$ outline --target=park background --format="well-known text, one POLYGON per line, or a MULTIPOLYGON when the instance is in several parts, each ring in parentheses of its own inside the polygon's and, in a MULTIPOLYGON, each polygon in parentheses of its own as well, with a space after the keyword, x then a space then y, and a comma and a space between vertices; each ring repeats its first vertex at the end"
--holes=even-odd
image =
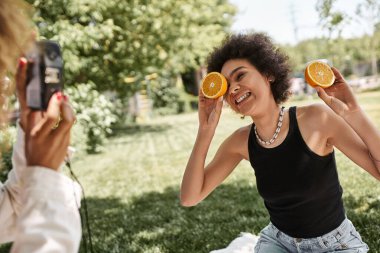
MULTIPOLYGON (((256 188, 254 173, 248 162, 242 162, 225 182, 198 206, 189 208, 181 207, 178 200, 180 183, 197 131, 197 94, 200 81, 205 74, 205 61, 210 51, 222 41, 226 34, 240 32, 264 32, 271 36, 276 44, 289 55, 293 70, 292 86, 293 96, 286 106, 320 102, 313 91, 304 82, 303 71, 307 62, 316 59, 327 59, 342 72, 357 95, 362 107, 380 129, 380 81, 378 72, 380 65, 380 0, 357 0, 348 2, 341 0, 290 1, 190 0, 27 0, 33 6, 32 17, 40 39, 51 39, 60 42, 65 63, 65 89, 77 114, 78 120, 73 129, 72 145, 77 149, 71 166, 83 185, 87 200, 94 252, 144 252, 151 253, 172 252, 201 253, 225 247, 243 231, 257 234, 270 220, 256 188)), ((347 213, 373 252, 380 252, 380 188, 378 182, 337 151, 337 162, 347 213)), ((236 129, 251 123, 225 107, 209 155, 209 160, 221 142, 236 129)), ((15 125, 10 125, 0 136, 2 158, 0 174, 2 182, 11 167, 10 156, 15 134, 15 125)), ((85 240, 88 244, 88 231, 83 227, 85 235, 80 251, 85 253, 85 240)), ((0 246, 0 252, 9 252, 10 245, 0 246)), ((14 100, 9 106, 10 111, 18 109, 14 100)))

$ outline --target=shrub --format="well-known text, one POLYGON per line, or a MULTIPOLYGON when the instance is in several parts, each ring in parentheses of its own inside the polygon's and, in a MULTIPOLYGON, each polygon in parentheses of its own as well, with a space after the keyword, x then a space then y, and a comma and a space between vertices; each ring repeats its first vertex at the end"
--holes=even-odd
POLYGON ((12 163, 11 159, 12 155, 12 151, 13 143, 15 142, 16 134, 16 127, 14 126, 8 126, 0 131, 0 155, 1 159, 0 166, 0 181, 3 182, 7 179, 7 175, 8 173, 12 168, 12 163))
MULTIPOLYGON (((74 130, 81 131, 85 136, 86 149, 87 153, 97 153, 102 151, 102 144, 104 143, 106 136, 112 132, 111 125, 117 121, 117 111, 120 107, 120 102, 116 98, 112 101, 102 94, 95 90, 95 85, 92 83, 88 83, 84 84, 80 84, 66 89, 66 93, 70 96, 71 103, 76 113, 77 121, 82 127, 74 127, 74 130)), ((74 145, 78 144, 77 139, 73 143, 74 145)), ((74 133, 77 137, 81 134, 74 133)), ((82 141, 83 137, 78 139, 82 141)))
POLYGON ((171 84, 170 79, 163 78, 158 80, 151 82, 151 96, 153 100, 153 106, 156 113, 160 115, 173 114, 178 113, 180 109, 180 92, 178 88, 172 83, 171 84))

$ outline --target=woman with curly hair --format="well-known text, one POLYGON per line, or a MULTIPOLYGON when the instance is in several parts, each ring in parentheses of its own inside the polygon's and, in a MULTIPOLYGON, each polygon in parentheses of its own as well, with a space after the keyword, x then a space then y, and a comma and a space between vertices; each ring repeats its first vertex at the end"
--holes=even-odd
POLYGON ((58 172, 66 156, 70 138, 70 130, 75 119, 75 116, 66 96, 61 93, 56 93, 51 99, 46 112, 32 111, 27 107, 25 93, 27 62, 26 58, 20 58, 16 74, 17 59, 24 54, 33 40, 31 22, 27 15, 31 8, 25 3, 18 0, 0 0, 0 109, 0 120, 1 126, 6 126, 6 101, 13 87, 9 79, 5 78, 6 74, 15 75, 16 88, 20 107, 20 118, 18 122, 17 139, 13 148, 12 161, 13 169, 9 172, 7 180, 3 185, 0 181, 0 243, 13 241, 11 252, 24 253, 60 252, 65 253, 78 251, 81 235, 81 226, 78 208, 81 193, 71 179, 58 172), (62 119, 57 127, 57 120, 61 114, 62 119))
POLYGON ((256 253, 295 252, 367 252, 368 248, 345 214, 342 198, 342 189, 339 182, 335 160, 334 147, 340 150, 350 159, 374 177, 380 181, 380 134, 361 109, 348 85, 337 69, 333 68, 336 79, 332 87, 326 89, 316 88, 320 97, 327 105, 315 104, 299 107, 284 108, 282 104, 289 96, 290 85, 289 80, 290 69, 287 56, 274 46, 269 37, 263 34, 233 35, 228 37, 224 43, 211 54, 208 60, 208 72, 218 71, 225 76, 228 82, 228 89, 224 98, 231 108, 238 113, 252 118, 253 123, 237 130, 222 143, 211 162, 205 166, 206 157, 221 114, 223 98, 209 99, 199 94, 199 127, 197 137, 183 177, 181 188, 181 203, 185 206, 194 206, 208 196, 234 169, 242 159, 249 161, 255 172, 257 187, 270 216, 270 224, 262 230, 255 249, 256 253))

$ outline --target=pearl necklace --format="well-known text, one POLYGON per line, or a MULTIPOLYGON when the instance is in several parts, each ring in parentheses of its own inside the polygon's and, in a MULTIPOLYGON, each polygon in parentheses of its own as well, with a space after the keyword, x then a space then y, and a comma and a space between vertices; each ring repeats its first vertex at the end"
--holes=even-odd
POLYGON ((279 134, 283 123, 284 109, 285 107, 282 106, 281 108, 278 122, 277 127, 273 136, 269 141, 265 141, 260 138, 257 132, 257 128, 255 124, 254 128, 254 131, 257 139, 261 144, 265 145, 269 145, 273 143, 275 141, 279 134))

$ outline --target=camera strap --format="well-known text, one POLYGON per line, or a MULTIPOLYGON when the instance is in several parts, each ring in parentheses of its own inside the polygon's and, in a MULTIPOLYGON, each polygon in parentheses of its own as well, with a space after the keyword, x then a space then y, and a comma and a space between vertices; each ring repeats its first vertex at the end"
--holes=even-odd
MULTIPOLYGON (((70 174, 73 180, 78 183, 81 189, 83 195, 81 207, 77 206, 80 216, 81 223, 82 227, 82 240, 84 248, 84 251, 87 253, 87 252, 94 253, 92 240, 92 236, 89 221, 88 214, 87 203, 83 186, 82 185, 74 173, 72 169, 70 161, 66 161, 66 165, 69 169, 70 174), (88 237, 88 240, 86 236, 85 229, 86 227, 88 237)), ((74 190, 74 196, 76 200, 75 192, 74 190)), ((77 201, 74 202, 78 205, 77 201)))

